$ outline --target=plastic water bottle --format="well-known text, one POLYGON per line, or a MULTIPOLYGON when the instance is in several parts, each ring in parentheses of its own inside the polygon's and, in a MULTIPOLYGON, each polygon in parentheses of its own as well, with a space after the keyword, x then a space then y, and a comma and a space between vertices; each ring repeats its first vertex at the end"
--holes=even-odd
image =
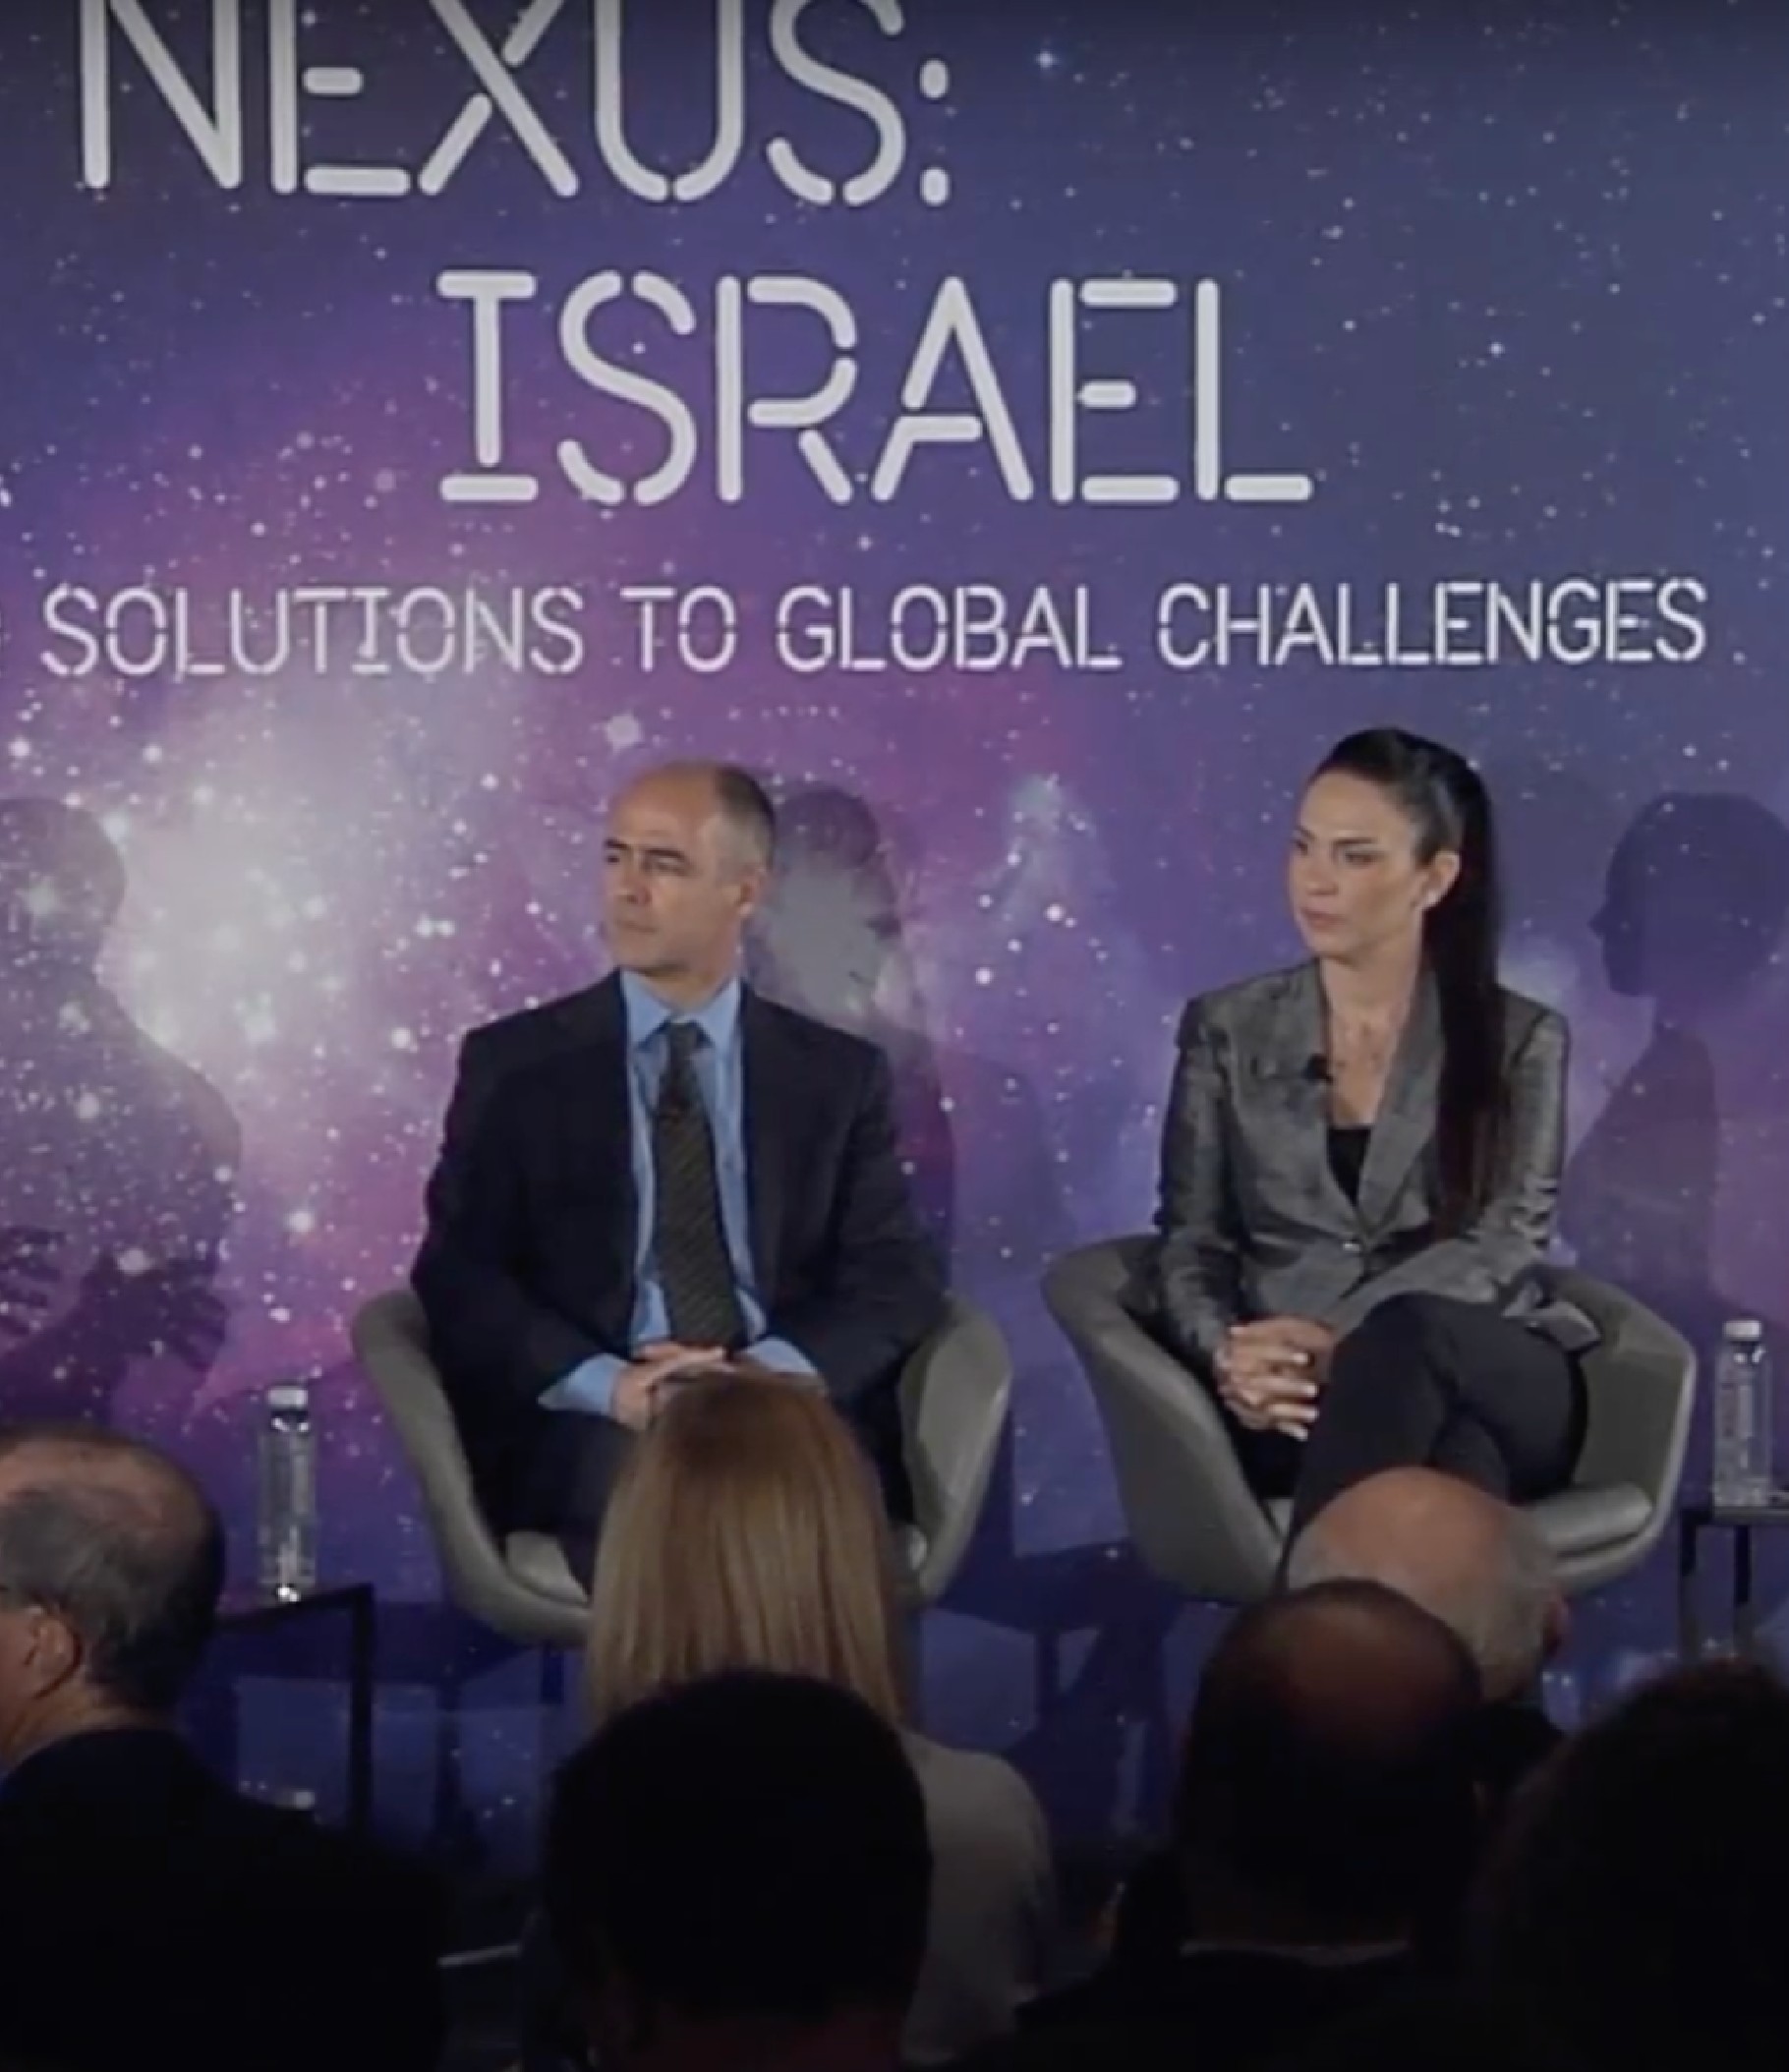
POLYGON ((1714 1437, 1713 1497, 1716 1508, 1733 1509, 1765 1505, 1771 1501, 1773 1484, 1772 1396, 1770 1362, 1760 1323, 1755 1319, 1734 1319, 1724 1326, 1714 1373, 1714 1437))
POLYGON ((317 1814, 317 1802, 316 1793, 306 1789, 282 1787, 260 1794, 263 1802, 311 1821, 316 1821, 317 1814))
POLYGON ((262 1592, 290 1602, 314 1589, 317 1583, 317 1518, 316 1448, 308 1386, 287 1382, 268 1389, 259 1447, 259 1495, 258 1527, 259 1581, 262 1592))

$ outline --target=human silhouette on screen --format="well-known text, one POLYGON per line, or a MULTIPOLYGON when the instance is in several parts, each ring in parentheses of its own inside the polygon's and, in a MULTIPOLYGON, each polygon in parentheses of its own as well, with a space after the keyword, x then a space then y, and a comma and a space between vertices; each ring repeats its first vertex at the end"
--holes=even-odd
POLYGON ((1069 1240, 1061 1184, 1035 1092, 1019 1072, 994 1060, 936 1043, 921 965, 910 936, 911 881, 916 875, 904 829, 855 793, 826 783, 793 790, 779 807, 779 870, 770 897, 747 942, 746 972, 766 996, 875 1042, 891 1060, 901 1146, 917 1208, 959 1282, 990 1297, 1005 1281, 1022 1279, 1029 1306, 1037 1257, 1048 1257, 1069 1240))
POLYGON ((879 819, 863 799, 837 787, 818 786, 795 792, 779 807, 779 871, 764 912, 748 939, 744 964, 748 977, 767 997, 875 1042, 890 1059, 902 1152, 911 1167, 915 1204, 942 1250, 951 1255, 955 1206, 955 1144, 913 957, 906 945, 898 872, 879 819))
POLYGON ((1744 1099, 1744 1088, 1720 1087, 1705 1032, 1735 1007, 1767 969, 1789 915, 1789 831, 1758 801, 1740 795, 1669 793, 1646 805, 1620 838, 1608 865, 1603 899, 1591 923, 1612 992, 1652 1002, 1653 1021, 1645 1050, 1617 1085, 1570 1163, 1561 1192, 1561 1228, 1585 1269, 1636 1294, 1704 1347, 1716 1336, 1728 1303, 1717 1287, 1711 1252, 1720 1175, 1722 1122, 1744 1099))
POLYGON ((134 1360, 171 1355, 202 1374, 221 1348, 227 1316, 213 1289, 240 1158, 239 1126, 215 1087, 148 1037, 98 974, 101 954, 124 899, 127 874, 118 849, 93 814, 49 798, 0 798, 0 988, 8 1039, 0 1058, 0 1413, 105 1418, 134 1360))

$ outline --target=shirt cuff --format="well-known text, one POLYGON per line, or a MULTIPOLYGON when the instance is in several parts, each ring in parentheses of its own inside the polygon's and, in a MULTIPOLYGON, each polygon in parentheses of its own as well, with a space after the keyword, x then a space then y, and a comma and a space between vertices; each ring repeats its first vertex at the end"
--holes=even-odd
POLYGON ((611 1414, 616 1383, 626 1363, 616 1355, 599 1354, 585 1360, 544 1394, 540 1401, 543 1409, 605 1415, 611 1414))
POLYGON ((812 1363, 796 1347, 782 1338, 768 1336, 755 1341, 744 1349, 741 1356, 773 1370, 789 1375, 815 1377, 817 1372, 812 1363))

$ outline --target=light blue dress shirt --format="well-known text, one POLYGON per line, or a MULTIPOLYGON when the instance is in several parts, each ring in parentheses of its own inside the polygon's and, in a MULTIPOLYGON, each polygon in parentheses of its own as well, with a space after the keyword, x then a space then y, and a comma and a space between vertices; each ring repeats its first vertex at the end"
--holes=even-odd
MULTIPOLYGON (((631 1346, 636 1350, 670 1337, 664 1293, 654 1263, 655 1178, 652 1151, 652 1119, 668 1053, 665 1030, 672 1021, 693 1021, 708 1040, 697 1049, 692 1065, 713 1133, 722 1224, 740 1306, 750 1340, 745 1352, 759 1363, 788 1373, 813 1373, 812 1364, 786 1340, 762 1336, 767 1316, 756 1285, 750 1245, 748 1177, 745 1144, 740 981, 733 979, 697 1011, 683 1013, 663 1003, 635 974, 623 972, 620 979, 627 1033, 632 1159, 639 1232, 631 1346)), ((601 1414, 610 1412, 615 1385, 626 1361, 606 1353, 586 1360, 541 1398, 542 1408, 601 1414)))

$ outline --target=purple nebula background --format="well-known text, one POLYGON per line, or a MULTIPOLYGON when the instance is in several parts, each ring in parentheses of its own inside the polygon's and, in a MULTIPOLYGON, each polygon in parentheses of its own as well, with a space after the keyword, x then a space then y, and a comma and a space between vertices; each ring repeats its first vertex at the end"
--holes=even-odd
MULTIPOLYGON (((861 209, 796 201, 764 162, 774 135, 841 180, 870 160, 871 125, 799 89, 771 60, 766 7, 749 6, 742 161, 711 197, 656 207, 605 173, 592 131, 592 9, 564 7, 514 73, 582 183, 559 198, 498 116, 438 193, 384 200, 271 191, 264 7, 244 7, 245 180, 220 190, 120 30, 112 33, 112 184, 82 186, 78 10, 11 9, 0 86, 0 275, 9 287, 0 408, 0 842, 8 1013, 0 1101, 0 1228, 55 1231, 53 1301, 0 1345, 0 1401, 105 1414, 180 1448, 219 1488, 245 1552, 255 1397, 279 1376, 321 1374, 330 1569, 375 1578, 389 1606, 433 1606, 439 1580, 410 1477, 343 1338, 352 1309, 406 1270, 460 1032, 595 973, 594 875, 605 803, 655 758, 719 753, 767 771, 786 805, 789 862, 753 967, 771 991, 881 1037, 899 1065, 916 1183, 965 1288, 1007 1327, 1021 1370, 1011 1452, 960 1599, 927 1624, 927 1705, 940 1729, 1026 1755, 1065 1820, 1104 1829, 1148 1811, 1204 1635, 1130 1568, 1094 1410, 1035 1293, 1053 1252, 1146 1222, 1174 1017, 1187 993, 1293 954, 1279 881, 1291 798, 1328 737, 1373 719, 1419 725, 1477 757, 1504 812, 1513 900, 1509 976, 1568 1011, 1577 1037, 1562 1247, 1707 1341, 1724 1313, 1784 1311, 1789 732, 1780 681, 1788 31, 1772 9, 1452 9, 921 5, 893 35, 859 7, 816 8, 801 36, 892 95, 907 127, 900 178, 861 209), (1674 575, 1706 586, 1706 650, 1693 662, 1342 668, 1313 656, 1177 672, 1152 652, 1155 595, 1168 582, 1382 587, 1674 575), (407 668, 356 632, 273 670, 71 667, 81 643, 45 631, 45 598, 59 585, 190 592, 198 654, 219 655, 233 589, 271 650, 276 592, 304 584, 577 593, 577 666, 407 668), (1223 283, 1225 434, 1239 465, 1311 473, 1307 504, 1056 502, 1048 471, 1050 283, 1130 273, 1180 283, 1178 311, 1100 317, 1086 370, 1136 383, 1129 414, 1083 418, 1083 463, 1190 479, 1191 281, 1223 283), (792 671, 772 649, 774 600, 796 582, 857 586, 868 613, 904 584, 1085 587, 1118 666, 792 671), (856 494, 829 503, 786 433, 747 431, 743 499, 715 494, 715 282, 791 272, 828 283, 855 320, 858 389, 829 429, 856 494), (691 298, 693 336, 627 303, 591 320, 606 354, 688 396, 701 452, 689 485, 660 504, 582 502, 553 457, 567 438, 633 480, 664 460, 663 428, 576 378, 554 333, 565 296, 601 268, 658 270, 691 298), (961 276, 1038 490, 1015 501, 989 443, 922 447, 892 501, 866 493, 939 282, 961 276), (503 320, 504 464, 542 479, 529 505, 446 505, 438 481, 474 462, 471 320, 434 283, 452 267, 520 268, 539 284, 503 320), (721 584, 739 604, 740 654, 724 670, 642 665, 624 586, 721 584)), ((304 161, 422 166, 478 84, 433 8, 319 4, 301 16, 305 63, 362 68, 360 97, 307 101, 304 161)), ((673 171, 709 147, 716 9, 628 10, 627 129, 642 159, 673 171)), ((1670 1644, 1664 1579, 1650 1572, 1587 1609, 1553 1694, 1568 1713, 1670 1644)), ((504 1684, 465 1791, 500 1820, 532 1790, 531 1694, 504 1684)), ((827 372, 813 313, 748 309, 748 386, 799 396, 827 372)), ((391 1676, 390 1766, 413 1753, 409 1686, 485 1670, 472 1636, 444 1619, 391 1676)), ((208 7, 144 9, 197 92, 207 92, 208 7)), ((962 357, 947 354, 937 407, 974 401, 962 357)), ((148 654, 144 606, 121 618, 126 660, 148 654)))

